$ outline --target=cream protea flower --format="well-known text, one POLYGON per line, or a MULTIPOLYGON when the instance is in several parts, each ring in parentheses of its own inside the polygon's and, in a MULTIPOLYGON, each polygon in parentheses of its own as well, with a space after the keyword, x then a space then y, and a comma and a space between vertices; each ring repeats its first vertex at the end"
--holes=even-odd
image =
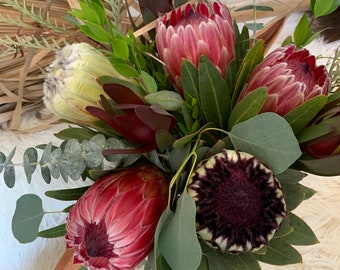
POLYGON ((306 101, 318 95, 326 95, 330 88, 331 82, 325 66, 317 66, 315 56, 311 55, 307 49, 296 50, 295 45, 286 45, 288 46, 278 48, 269 54, 252 72, 249 76, 248 80, 240 95, 239 100, 243 98, 250 92, 260 87, 266 86, 269 96, 261 112, 275 112, 282 116, 286 115, 289 112, 306 101))
POLYGON ((197 67, 200 56, 205 55, 215 64, 224 76, 228 64, 234 59, 235 35, 231 16, 227 7, 221 3, 214 2, 211 6, 202 3, 198 3, 195 8, 188 4, 183 11, 181 7, 172 12, 170 18, 166 16, 158 20, 156 31, 156 44, 160 59, 165 63, 165 69, 173 83, 177 86, 179 92, 182 93, 181 70, 182 59, 190 60, 197 67))
POLYGON ((196 220, 196 228, 199 235, 207 244, 224 252, 250 252, 258 249, 267 244, 278 228, 283 218, 286 214, 285 209, 285 203, 279 182, 275 178, 272 172, 257 159, 253 156, 247 153, 230 150, 223 150, 222 152, 211 157, 197 168, 192 175, 188 189, 189 194, 194 198, 197 207, 196 220))
POLYGON ((46 76, 43 87, 44 91, 44 102, 47 108, 53 113, 60 117, 77 123, 90 124, 99 120, 88 113, 85 108, 88 106, 99 106, 100 95, 106 95, 101 86, 94 80, 100 76, 112 76, 121 79, 128 80, 119 74, 113 67, 107 58, 98 50, 87 43, 76 43, 71 45, 67 45, 57 52, 55 61, 48 67, 46 76))
POLYGON ((71 210, 67 219, 66 232, 66 238, 67 246, 75 250, 75 261, 80 262, 90 270, 102 269, 115 270, 131 270, 144 259, 152 249, 155 230, 160 217, 167 205, 168 189, 168 181, 164 173, 156 167, 150 164, 145 164, 139 166, 113 172, 94 183, 78 201, 71 210))

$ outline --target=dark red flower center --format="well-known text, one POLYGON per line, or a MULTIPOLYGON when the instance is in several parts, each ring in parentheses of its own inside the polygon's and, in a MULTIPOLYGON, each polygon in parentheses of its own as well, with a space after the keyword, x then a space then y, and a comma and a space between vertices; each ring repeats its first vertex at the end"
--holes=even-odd
POLYGON ((102 222, 98 224, 92 223, 87 226, 85 234, 85 243, 87 255, 91 257, 102 257, 111 258, 113 255, 113 246, 108 240, 107 230, 105 224, 102 222))

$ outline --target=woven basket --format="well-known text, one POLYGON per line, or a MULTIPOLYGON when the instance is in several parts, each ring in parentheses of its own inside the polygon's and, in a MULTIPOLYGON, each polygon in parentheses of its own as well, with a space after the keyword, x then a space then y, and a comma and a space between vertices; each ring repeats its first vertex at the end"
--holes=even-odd
MULTIPOLYGON (((22 11, 5 5, 10 1, 0 0, 0 35, 0 70, 0 128, 5 129, 30 132, 48 127, 52 124, 56 123, 58 119, 47 111, 42 102, 43 93, 42 88, 44 69, 53 61, 55 50, 67 43, 87 41, 96 47, 96 44, 84 35, 68 21, 63 18, 71 8, 78 8, 78 0, 50 0, 46 1, 38 0, 26 0, 27 10, 31 10, 32 6, 38 15, 40 8, 42 17, 46 18, 47 14, 50 21, 60 26, 65 26, 66 32, 57 32, 42 25, 33 20, 22 11), (11 46, 6 40, 6 35, 14 40, 16 36, 30 38, 34 37, 40 40, 44 38, 52 44, 52 40, 56 41, 54 49, 48 50, 39 48, 11 46), (26 27, 20 27, 12 22, 18 18, 26 23, 26 27)), ((257 19, 272 17, 271 21, 267 23, 264 29, 258 33, 257 37, 264 39, 268 45, 274 40, 284 22, 285 17, 293 11, 304 10, 308 8, 309 1, 280 1, 258 0, 256 5, 266 5, 274 8, 275 12, 257 12, 257 19)), ((238 22, 253 20, 253 10, 237 12, 237 8, 251 4, 253 1, 246 0, 242 1, 230 0, 225 1, 231 9, 232 15, 238 22)), ((123 3, 120 11, 122 29, 130 29, 130 20, 127 16, 126 6, 133 8, 137 25, 142 23, 139 13, 138 1, 132 0, 123 3)), ((156 25, 152 23, 138 30, 135 35, 143 34, 156 25)))

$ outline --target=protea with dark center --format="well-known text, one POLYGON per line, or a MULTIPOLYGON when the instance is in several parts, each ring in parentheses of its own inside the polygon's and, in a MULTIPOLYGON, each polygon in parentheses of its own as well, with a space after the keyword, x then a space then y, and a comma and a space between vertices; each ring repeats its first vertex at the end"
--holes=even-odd
POLYGON ((165 70, 170 76, 171 81, 174 83, 178 90, 182 95, 181 68, 182 59, 190 60, 197 67, 200 56, 205 55, 212 61, 224 77, 227 65, 234 59, 235 35, 231 16, 227 7, 221 3, 215 2, 209 6, 203 3, 198 3, 195 8, 189 4, 183 9, 181 7, 173 11, 169 18, 165 16, 159 19, 156 30, 156 44, 160 59, 165 63, 165 70))
POLYGON ((317 66, 315 56, 311 55, 307 49, 296 50, 295 45, 286 45, 288 46, 278 48, 269 54, 252 72, 249 76, 248 80, 239 97, 239 101, 243 99, 247 94, 256 89, 263 86, 267 87, 269 96, 261 112, 275 112, 283 116, 311 98, 320 95, 326 95, 329 91, 331 82, 325 66, 317 66))
POLYGON ((194 198, 197 210, 196 217, 196 228, 199 235, 207 244, 223 252, 241 253, 255 251, 267 244, 279 227, 282 220, 286 215, 284 198, 279 183, 275 178, 272 172, 256 158, 249 154, 232 150, 223 150, 222 152, 211 157, 200 165, 193 173, 188 189, 189 194, 194 198))
POLYGON ((143 260, 152 249, 155 230, 159 219, 167 204, 168 191, 169 183, 164 173, 158 168, 150 164, 146 164, 113 172, 94 183, 77 202, 71 210, 68 216, 66 228, 67 232, 66 237, 67 247, 75 249, 75 261, 80 262, 90 270, 103 269, 115 270, 119 269, 131 270, 143 260))

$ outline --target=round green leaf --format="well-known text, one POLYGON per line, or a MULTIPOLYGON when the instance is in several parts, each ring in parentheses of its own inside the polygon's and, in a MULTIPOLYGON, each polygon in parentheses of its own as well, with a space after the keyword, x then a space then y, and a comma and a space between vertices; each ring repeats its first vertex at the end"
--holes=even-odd
POLYGON ((37 237, 37 235, 41 221, 43 217, 44 213, 42 206, 42 200, 37 195, 33 194, 27 194, 22 196, 17 200, 16 207, 13 217, 12 222, 12 231, 15 238, 21 243, 28 243, 34 241, 37 237))
POLYGON ((174 111, 180 110, 182 108, 183 100, 181 96, 177 92, 165 90, 164 90, 149 94, 145 96, 145 100, 150 104, 157 104, 163 107, 165 110, 174 111))
POLYGON ((15 171, 14 166, 12 162, 13 161, 9 161, 7 165, 8 166, 5 166, 3 177, 4 177, 5 184, 10 188, 14 187, 15 183, 15 171))
POLYGON ((238 124, 233 127, 229 134, 229 136, 235 149, 249 153, 255 156, 268 165, 271 170, 276 174, 279 174, 285 171, 290 165, 294 163, 301 154, 300 148, 297 140, 290 126, 285 119, 274 113, 262 113, 244 122, 238 124))

